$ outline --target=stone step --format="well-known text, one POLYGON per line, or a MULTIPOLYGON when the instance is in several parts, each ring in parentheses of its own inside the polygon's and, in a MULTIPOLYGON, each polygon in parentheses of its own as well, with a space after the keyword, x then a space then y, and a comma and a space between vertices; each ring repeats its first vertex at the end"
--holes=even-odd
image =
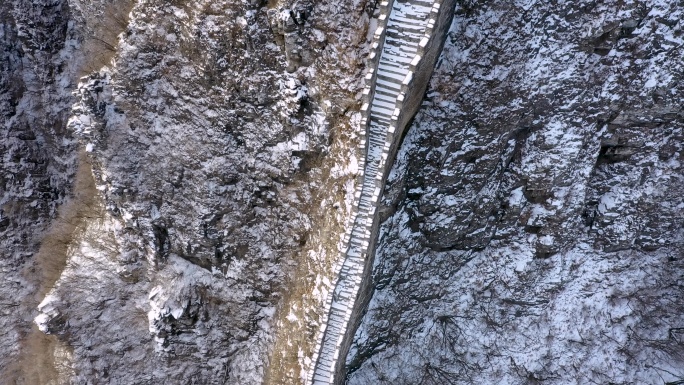
POLYGON ((401 30, 388 30, 386 33, 386 42, 388 39, 393 40, 399 40, 404 42, 408 44, 411 43, 417 43, 425 34, 424 30, 418 31, 413 32, 413 31, 406 29, 401 30))
POLYGON ((378 73, 378 78, 387 81, 397 81, 400 83, 404 81, 405 76, 397 75, 399 74, 387 73, 378 73))
POLYGON ((396 55, 403 55, 402 51, 403 52, 415 52, 418 48, 420 41, 406 41, 402 39, 391 37, 393 36, 388 36, 386 40, 388 44, 384 46, 382 54, 386 57, 396 55))
POLYGON ((417 25, 418 22, 423 24, 419 24, 424 28, 427 24, 427 14, 419 14, 411 15, 413 14, 408 14, 395 13, 390 20, 392 24, 406 24, 417 25))
POLYGON ((428 15, 414 15, 420 17, 420 19, 403 18, 400 14, 396 13, 392 19, 392 23, 389 23, 386 28, 387 31, 405 32, 414 33, 423 33, 427 25, 426 19, 428 18, 428 15))
POLYGON ((403 9, 399 9, 395 8, 390 18, 388 25, 392 25, 400 23, 399 19, 403 18, 408 20, 403 22, 409 22, 413 23, 422 22, 427 26, 427 20, 432 8, 431 4, 430 6, 419 6, 407 7, 403 9))
POLYGON ((385 72, 392 72, 406 75, 405 74, 409 72, 409 68, 407 65, 403 65, 399 63, 385 61, 378 64, 378 73, 385 72))
POLYGON ((391 112, 387 111, 389 112, 383 113, 375 113, 371 116, 372 122, 372 123, 376 123, 376 121, 378 125, 386 126, 390 123, 381 123, 384 122, 389 122, 391 119, 391 112))
MULTIPOLYGON (((408 64, 401 63, 394 61, 385 60, 381 60, 378 64, 378 70, 381 70, 380 71, 384 68, 392 68, 396 70, 404 71, 408 71, 410 63, 408 64)), ((402 60, 406 60, 406 58, 401 58, 402 60)))
POLYGON ((378 125, 387 126, 387 124, 389 124, 392 115, 390 111, 386 113, 378 113, 371 115, 372 123, 378 123, 378 125))
POLYGON ((378 86, 387 89, 395 90, 399 91, 401 87, 401 81, 397 82, 390 81, 380 79, 376 80, 376 90, 378 86))
POLYGON ((375 95, 382 95, 391 97, 395 99, 395 101, 399 93, 397 90, 392 90, 382 87, 376 87, 375 91, 375 95))
POLYGON ((388 30, 386 34, 387 38, 395 39, 400 40, 406 43, 419 43, 421 38, 423 37, 423 33, 410 33, 403 31, 396 31, 388 30))
POLYGON ((406 41, 389 37, 385 40, 391 44, 387 46, 383 49, 383 53, 391 56, 396 55, 409 54, 417 52, 420 40, 414 42, 412 41, 406 41))
POLYGON ((383 57, 382 61, 380 62, 396 63, 405 65, 407 68, 413 59, 409 56, 405 56, 395 55, 397 56, 387 57, 383 57))
POLYGON ((409 58, 413 59, 418 53, 418 45, 407 45, 399 47, 393 47, 388 49, 389 53, 387 53, 393 57, 398 57, 409 58))
MULTIPOLYGON (((408 3, 402 3, 398 2, 394 3, 393 9, 393 13, 410 13, 418 15, 419 14, 425 14, 429 13, 433 6, 433 2, 428 0, 413 0, 408 3)), ((392 20, 392 15, 390 15, 390 23, 392 20)))
POLYGON ((392 93, 382 92, 376 92, 375 94, 375 98, 384 101, 394 104, 396 104, 397 95, 392 93))
POLYGON ((378 105, 371 113, 371 116, 377 116, 390 118, 392 115, 394 111, 395 104, 385 103, 389 106, 387 107, 382 106, 378 105))
MULTIPOLYGON (((379 96, 385 99, 387 98, 391 98, 392 100, 392 104, 396 105, 398 93, 393 90, 389 90, 386 88, 382 88, 375 90, 375 97, 379 96)), ((386 130, 385 126, 382 131, 386 130)), ((373 113, 373 111, 370 112, 373 113)))
POLYGON ((379 68, 378 75, 381 76, 390 76, 398 78, 401 77, 401 78, 405 78, 409 71, 403 68, 392 67, 386 66, 382 66, 384 67, 379 68))
POLYGON ((419 8, 421 9, 413 9, 409 10, 410 7, 403 6, 403 7, 396 3, 390 15, 390 18, 387 25, 390 25, 401 22, 405 19, 413 20, 416 22, 422 22, 426 24, 427 15, 430 11, 432 7, 432 2, 429 2, 429 8, 427 2, 421 2, 426 5, 419 8))

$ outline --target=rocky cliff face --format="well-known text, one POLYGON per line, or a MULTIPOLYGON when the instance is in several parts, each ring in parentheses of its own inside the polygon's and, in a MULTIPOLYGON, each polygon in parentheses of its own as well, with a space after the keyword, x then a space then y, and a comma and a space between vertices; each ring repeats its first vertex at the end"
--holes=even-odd
POLYGON ((680 335, 683 300, 681 287, 684 211, 682 169, 682 52, 681 5, 663 1, 606 3, 553 1, 547 2, 462 2, 423 106, 407 136, 385 193, 386 217, 373 270, 376 290, 348 360, 350 384, 674 383, 684 378, 680 335))
MULTIPOLYGON (((349 224, 358 156, 359 87, 375 3, 363 1, 16 0, 0 3, 0 260, 3 282, 0 286, 0 372, 9 383, 236 384, 298 384, 308 368, 341 235, 349 224)), ((612 2, 457 2, 456 16, 424 102, 404 142, 385 191, 381 230, 373 274, 375 292, 348 359, 350 384, 539 383, 659 383, 684 379, 681 344, 683 183, 682 178, 682 5, 656 0, 612 2)))
MULTIPOLYGON (((58 209, 70 194, 75 177, 78 154, 76 139, 65 129, 72 98, 70 94, 75 85, 77 67, 74 32, 69 23, 71 16, 67 1, 47 1, 13 2, 0 3, 0 263, 3 283, 0 287, 0 318, 2 354, 0 358, 0 370, 4 379, 13 378, 22 383, 37 383, 24 359, 30 347, 39 343, 47 350, 55 350, 55 341, 44 338, 32 325, 31 319, 41 298, 58 277, 64 263, 64 257, 48 255, 50 251, 63 254, 65 245, 50 238, 49 226, 58 216, 60 221, 69 221, 70 215, 64 211, 58 215, 58 209)), ((59 233, 61 240, 69 241, 74 229, 67 223, 51 235, 59 233)), ((53 367, 40 355, 33 355, 32 364, 53 367)))
POLYGON ((17 282, 3 293, 9 332, 3 337, 11 355, 1 363, 17 383, 226 383, 297 382, 305 361, 290 352, 311 350, 309 335, 319 327, 321 293, 329 285, 331 260, 350 209, 358 142, 349 126, 357 114, 356 93, 370 8, 364 3, 320 4, 311 3, 107 1, 90 2, 16 2, 3 5, 3 111, 5 118, 3 193, 3 271, 8 282, 17 282), (14 363, 27 360, 37 351, 46 352, 46 366, 62 365, 63 370, 27 374, 28 368, 14 363), (62 202, 65 213, 77 213, 65 235, 61 218, 48 225, 62 202), (49 260, 51 283, 29 272, 49 260), (35 317, 41 331, 57 339, 30 338, 31 318, 35 317), (80 158, 82 183, 76 177, 79 148, 86 155, 80 158))
MULTIPOLYGON (((110 66, 82 80, 69 125, 91 157, 104 211, 99 218, 91 223, 56 288, 43 303, 38 321, 46 332, 60 334, 73 346, 77 381, 88 380, 153 383, 168 381, 208 383, 261 383, 267 375, 277 384, 281 375, 296 381, 299 362, 286 362, 267 373, 267 362, 280 359, 273 347, 289 337, 285 331, 317 328, 317 307, 305 301, 317 301, 312 293, 326 275, 326 250, 337 246, 327 238, 345 221, 344 182, 354 177, 346 166, 356 143, 345 128, 353 114, 356 67, 353 60, 342 62, 338 52, 350 48, 328 43, 345 34, 362 42, 365 36, 333 31, 321 15, 333 14, 327 5, 281 4, 270 10, 260 2, 149 2, 135 4, 110 66), (276 323, 290 314, 289 301, 303 313, 276 330, 276 323)), ((363 26, 364 8, 351 6, 334 22, 343 23, 348 16, 363 26)), ((299 349, 308 349, 305 333, 299 349)))

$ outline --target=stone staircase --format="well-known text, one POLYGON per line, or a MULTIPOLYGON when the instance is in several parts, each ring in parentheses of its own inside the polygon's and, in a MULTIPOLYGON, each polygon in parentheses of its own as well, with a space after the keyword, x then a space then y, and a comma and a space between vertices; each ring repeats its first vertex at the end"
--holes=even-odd
POLYGON ((359 166, 364 170, 359 177, 355 196, 358 206, 354 211, 356 216, 352 228, 344 235, 344 248, 341 252, 340 263, 335 268, 338 280, 326 304, 329 310, 318 337, 315 353, 313 358, 314 366, 308 375, 307 382, 314 385, 334 384, 342 343, 345 337, 360 287, 366 273, 369 249, 377 224, 375 213, 380 195, 384 187, 384 178, 389 166, 388 159, 396 150, 402 130, 400 117, 404 101, 411 88, 414 73, 432 36, 442 0, 385 0, 379 6, 378 27, 374 35, 363 94, 364 102, 362 108, 363 117, 359 130, 366 142, 362 149, 365 153, 365 162, 359 166))

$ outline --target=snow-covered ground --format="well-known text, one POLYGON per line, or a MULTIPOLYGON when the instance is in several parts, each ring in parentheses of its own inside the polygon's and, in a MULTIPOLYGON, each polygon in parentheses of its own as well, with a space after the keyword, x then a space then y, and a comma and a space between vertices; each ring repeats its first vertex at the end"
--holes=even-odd
MULTIPOLYGON (((364 60, 376 22, 370 20, 375 2, 359 0, 321 1, 139 0, 132 9, 130 0, 15 0, 0 2, 0 325, 0 376, 11 383, 104 383, 299 384, 312 367, 317 333, 323 322, 345 231, 352 223, 357 177, 364 165, 359 149, 364 60), (85 200, 77 190, 79 153, 91 160, 98 193, 85 200), (65 213, 60 208, 90 206, 65 213)), ((392 171, 378 211, 385 217, 373 271, 376 291, 348 359, 350 384, 660 384, 684 379, 682 332, 683 125, 682 4, 670 1, 490 1, 462 0, 421 111, 416 117, 392 171)))
POLYGON ((576 384, 599 383, 640 384, 675 383, 684 379, 684 358, 680 340, 684 302, 681 284, 683 245, 682 117, 680 104, 683 90, 681 5, 665 1, 598 3, 589 1, 463 2, 459 7, 421 112, 410 130, 390 176, 383 201, 394 213, 382 226, 374 271, 376 290, 347 360, 350 384, 576 384))
MULTIPOLYGON (((57 185, 73 175, 78 147, 73 133, 91 162, 103 213, 88 215, 69 244, 65 271, 54 271, 57 281, 47 298, 32 298, 10 323, 20 326, 8 329, 7 352, 15 354, 34 317, 42 330, 69 348, 72 382, 146 383, 261 383, 266 376, 274 383, 287 383, 300 376, 299 366, 311 355, 312 339, 302 339, 294 348, 288 338, 318 326, 322 293, 333 277, 328 269, 338 242, 329 238, 349 220, 351 194, 344 191, 353 185, 359 138, 348 128, 359 115, 354 104, 362 68, 357 66, 370 10, 356 1, 315 4, 299 1, 262 2, 204 1, 195 2, 137 1, 129 14, 119 14, 131 2, 102 0, 90 2, 51 2, 58 11, 54 21, 40 2, 18 1, 15 11, 35 7, 21 17, 36 19, 1 29, 9 42, 35 46, 7 50, 12 61, 22 53, 47 54, 43 61, 26 60, 23 76, 43 76, 26 95, 26 108, 20 109, 16 121, 30 109, 57 133, 37 144, 53 141, 63 146, 43 156, 65 161, 71 171, 40 174, 55 188, 51 204, 33 228, 19 229, 37 237, 20 250, 7 248, 18 257, 6 260, 9 266, 29 261, 68 186, 57 185), (41 88, 50 76, 77 63, 33 36, 48 39, 53 31, 74 33, 73 50, 83 49, 80 43, 102 44, 103 54, 82 69, 86 75, 78 85, 75 77, 58 83, 63 101, 41 88), (62 121, 37 109, 40 95, 55 103, 46 105, 61 113, 62 121), (113 28, 113 37, 101 40, 98 28, 113 28), (295 361, 269 367, 267 363, 289 360, 295 361)), ((43 205, 29 193, 50 194, 52 190, 32 187, 37 178, 33 175, 3 198, 3 203, 43 205)), ((21 266, 3 270, 4 278, 27 290, 18 294, 27 299, 40 283, 20 279, 21 266)), ((22 145, 8 153, 1 166, 11 168, 14 158, 34 162, 22 145)), ((31 221, 32 211, 2 212, 0 219, 31 221)), ((21 232, 11 233, 7 245, 21 241, 21 232)), ((1 89, 11 106, 13 93, 1 89)), ((11 123, 6 132, 18 131, 19 126, 11 123)), ((27 133, 42 134, 38 127, 27 133)))

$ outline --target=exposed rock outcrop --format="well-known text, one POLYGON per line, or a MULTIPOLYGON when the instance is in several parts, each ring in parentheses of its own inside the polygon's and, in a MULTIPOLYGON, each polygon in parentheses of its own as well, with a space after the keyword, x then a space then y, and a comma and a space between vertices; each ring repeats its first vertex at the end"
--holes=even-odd
POLYGON ((608 3, 555 1, 543 3, 521 2, 461 2, 421 112, 417 115, 387 185, 384 200, 388 217, 381 232, 374 270, 375 292, 348 360, 350 384, 601 383, 655 383, 681 380, 684 364, 677 334, 684 305, 680 282, 683 241, 681 78, 681 5, 663 1, 608 3))
POLYGON ((49 233, 50 223, 59 216, 61 221, 69 219, 69 213, 58 213, 58 207, 70 197, 77 166, 78 152, 76 142, 66 128, 69 107, 73 100, 70 92, 74 88, 79 62, 75 50, 77 43, 74 29, 69 23, 71 15, 67 2, 58 0, 38 1, 4 1, 0 6, 0 269, 3 283, 0 287, 0 344, 2 351, 0 358, 0 375, 7 380, 26 381, 21 383, 31 383, 38 378, 25 369, 32 367, 23 357, 33 357, 33 362, 43 362, 39 350, 25 355, 22 350, 29 350, 28 336, 32 335, 31 319, 36 313, 35 308, 45 293, 58 277, 65 260, 63 242, 68 242, 73 229, 67 224, 49 233), (42 243, 51 245, 52 253, 38 252, 42 243))
MULTIPOLYGON (((12 0, 0 2, 0 298, 0 382, 14 384, 302 384, 314 366, 317 335, 325 321, 327 299, 334 288, 341 249, 354 221, 355 192, 359 189, 363 136, 364 74, 378 20, 373 17, 378 2, 362 0, 12 0)), ((424 98, 420 90, 408 104, 421 110, 399 109, 410 128, 389 175, 374 218, 381 222, 370 283, 372 298, 355 335, 349 332, 350 354, 337 360, 349 384, 492 384, 679 383, 684 379, 682 269, 684 215, 682 22, 684 7, 678 2, 660 0, 590 1, 496 1, 456 0, 456 15, 424 98)))

